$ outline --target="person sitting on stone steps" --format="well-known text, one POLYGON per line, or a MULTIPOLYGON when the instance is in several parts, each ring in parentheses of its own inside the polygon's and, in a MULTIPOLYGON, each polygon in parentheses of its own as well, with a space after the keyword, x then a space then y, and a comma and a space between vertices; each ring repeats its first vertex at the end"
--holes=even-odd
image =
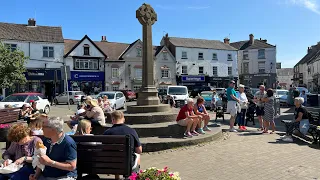
POLYGON ((198 114, 199 120, 197 132, 201 134, 205 134, 204 130, 205 131, 210 131, 209 127, 208 129, 208 124, 210 120, 210 116, 206 110, 205 105, 204 107, 204 102, 205 102, 203 97, 199 97, 197 100, 196 104, 194 106, 194 112, 197 116, 198 114))
POLYGON ((194 102, 192 98, 188 98, 187 100, 187 104, 182 107, 179 112, 176 120, 178 125, 182 126, 186 126, 186 130, 184 134, 185 137, 190 137, 197 136, 200 134, 194 130, 196 129, 196 128, 199 122, 199 116, 194 114, 193 108, 194 104, 194 102))

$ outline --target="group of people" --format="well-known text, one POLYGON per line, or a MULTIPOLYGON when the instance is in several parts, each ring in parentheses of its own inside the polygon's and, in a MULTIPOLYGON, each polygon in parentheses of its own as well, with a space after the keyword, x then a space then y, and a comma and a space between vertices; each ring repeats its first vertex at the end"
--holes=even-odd
POLYGON ((20 120, 24 120, 28 122, 29 123, 31 119, 38 115, 40 112, 37 108, 37 102, 35 101, 30 101, 31 105, 28 103, 23 104, 19 112, 19 118, 20 120))
MULTIPOLYGON (((36 121, 40 122, 41 127, 44 137, 43 139, 36 136, 32 127, 24 125, 23 123, 18 123, 10 127, 8 134, 8 139, 11 143, 9 147, 2 155, 3 160, 2 165, 7 167, 11 162, 23 166, 17 171, 10 174, 0 174, 0 180, 69 180, 75 180, 77 177, 77 143, 68 135, 63 131, 64 119, 57 117, 49 117, 45 115, 36 116, 36 121), (44 169, 32 166, 36 149, 36 144, 40 143, 43 143, 46 148, 46 153, 38 157, 39 163, 45 166, 44 169)), ((133 158, 131 164, 134 172, 138 171, 140 167, 140 155, 142 152, 142 147, 137 134, 135 130, 129 127, 124 124, 125 120, 124 115, 121 111, 113 111, 111 114, 113 126, 104 132, 104 135, 131 135, 131 147, 133 158)), ((78 121, 78 126, 75 135, 91 135, 91 121, 89 120, 83 119, 78 121)), ((118 174, 115 178, 119 178, 118 174)))

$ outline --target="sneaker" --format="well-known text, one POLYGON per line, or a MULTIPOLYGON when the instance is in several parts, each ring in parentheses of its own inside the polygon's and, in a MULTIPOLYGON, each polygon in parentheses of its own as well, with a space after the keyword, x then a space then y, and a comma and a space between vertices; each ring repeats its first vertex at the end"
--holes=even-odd
POLYGON ((246 130, 248 129, 244 126, 242 126, 243 131, 244 130, 246 130))
POLYGON ((206 126, 202 129, 205 131, 211 131, 211 129, 206 126))
POLYGON ((200 134, 195 131, 193 131, 190 133, 194 136, 198 136, 200 134))
POLYGON ((287 135, 282 135, 284 136, 280 136, 280 139, 284 139, 288 137, 287 135))
POLYGON ((200 128, 196 131, 200 134, 205 134, 204 130, 201 128, 200 128))
POLYGON ((229 132, 239 132, 234 128, 230 128, 229 132))
POLYGON ((292 137, 288 136, 288 137, 282 139, 283 141, 288 142, 293 142, 293 141, 292 137))
POLYGON ((184 135, 185 137, 189 137, 189 138, 193 137, 191 133, 189 132, 185 132, 184 135))

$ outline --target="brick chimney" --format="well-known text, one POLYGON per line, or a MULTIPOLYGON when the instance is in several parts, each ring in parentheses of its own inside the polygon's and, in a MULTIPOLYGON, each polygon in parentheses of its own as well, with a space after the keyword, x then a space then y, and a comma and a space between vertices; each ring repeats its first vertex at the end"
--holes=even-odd
POLYGON ((254 36, 255 35, 251 34, 249 36, 249 41, 250 45, 254 44, 254 36))
POLYGON ((224 38, 224 43, 229 45, 230 43, 230 39, 228 38, 224 38))
POLYGON ((36 22, 34 18, 29 18, 28 21, 28 26, 36 26, 36 22))
POLYGON ((168 35, 168 34, 167 32, 164 38, 164 45, 168 47, 169 47, 169 39, 170 39, 168 35))
POLYGON ((101 42, 106 42, 107 40, 106 41, 106 36, 102 36, 101 38, 101 42))
POLYGON ((310 53, 312 49, 309 47, 308 48, 307 53, 310 53))

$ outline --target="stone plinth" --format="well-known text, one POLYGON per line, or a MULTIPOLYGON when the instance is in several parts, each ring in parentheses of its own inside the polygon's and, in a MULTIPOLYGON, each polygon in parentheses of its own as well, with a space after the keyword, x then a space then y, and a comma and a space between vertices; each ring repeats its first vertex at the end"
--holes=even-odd
POLYGON ((141 113, 145 113, 162 112, 171 111, 171 109, 169 105, 167 104, 160 104, 158 105, 137 105, 127 106, 127 110, 126 113, 130 114, 141 113))

